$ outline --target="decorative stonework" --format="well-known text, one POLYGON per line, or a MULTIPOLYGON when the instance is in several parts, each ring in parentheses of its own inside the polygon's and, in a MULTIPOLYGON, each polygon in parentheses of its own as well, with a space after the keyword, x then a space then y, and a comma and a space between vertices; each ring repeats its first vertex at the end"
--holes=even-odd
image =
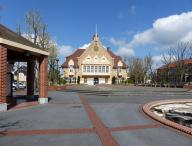
POLYGON ((165 125, 173 128, 188 134, 192 135, 192 129, 190 128, 179 124, 163 118, 159 116, 152 112, 152 108, 165 104, 177 103, 181 103, 192 102, 192 100, 190 99, 178 99, 176 100, 166 100, 156 101, 145 104, 142 108, 145 114, 146 114, 153 119, 165 125))

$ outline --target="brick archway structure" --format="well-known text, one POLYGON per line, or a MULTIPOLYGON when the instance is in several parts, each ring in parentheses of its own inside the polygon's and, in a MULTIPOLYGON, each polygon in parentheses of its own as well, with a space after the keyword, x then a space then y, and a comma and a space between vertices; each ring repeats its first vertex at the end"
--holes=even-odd
POLYGON ((35 62, 39 62, 39 96, 38 100, 40 104, 48 103, 48 55, 49 55, 48 51, 44 50, 45 49, 40 48, 31 42, 12 31, 4 26, 0 24, 0 111, 4 111, 7 110, 7 106, 9 103, 9 98, 7 94, 7 74, 9 71, 9 65, 13 62, 21 61, 23 62, 27 62, 27 96, 33 96, 34 94, 34 89, 35 69, 35 62))

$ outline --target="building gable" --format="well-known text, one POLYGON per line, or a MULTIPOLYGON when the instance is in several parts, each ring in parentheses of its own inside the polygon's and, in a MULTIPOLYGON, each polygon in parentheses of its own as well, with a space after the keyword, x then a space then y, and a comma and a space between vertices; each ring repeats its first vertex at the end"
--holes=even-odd
POLYGON ((106 48, 105 49, 99 39, 98 35, 96 33, 96 36, 95 34, 92 42, 89 47, 87 47, 85 51, 83 53, 79 58, 79 62, 78 65, 80 66, 82 64, 88 64, 86 63, 90 64, 92 63, 93 64, 111 64, 113 67, 113 61, 114 63, 113 59, 108 52, 106 48))

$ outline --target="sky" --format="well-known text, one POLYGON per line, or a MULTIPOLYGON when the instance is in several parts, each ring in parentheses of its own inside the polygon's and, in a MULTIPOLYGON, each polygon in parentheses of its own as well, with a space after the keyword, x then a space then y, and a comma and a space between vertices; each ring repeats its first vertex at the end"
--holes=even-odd
POLYGON ((163 52, 166 52, 166 49, 180 42, 191 41, 192 39, 192 0, 0 0, 1 11, 0 12, 0 22, 4 25, 13 30, 16 30, 16 24, 21 24, 23 33, 25 31, 25 27, 24 19, 27 12, 32 9, 36 9, 40 11, 45 23, 47 23, 49 32, 58 44, 58 51, 61 62, 62 63, 67 55, 71 54, 75 50, 86 46, 91 42, 93 34, 95 33, 95 27, 97 23, 98 33, 104 46, 109 47, 118 55, 127 57, 132 56, 144 57, 149 54, 152 55, 154 60, 157 65, 160 64, 161 56, 163 52))

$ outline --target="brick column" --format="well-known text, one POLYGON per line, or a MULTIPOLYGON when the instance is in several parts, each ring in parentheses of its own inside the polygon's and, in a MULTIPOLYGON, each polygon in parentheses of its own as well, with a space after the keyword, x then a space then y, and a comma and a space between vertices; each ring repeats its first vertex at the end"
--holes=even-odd
POLYGON ((35 62, 34 61, 30 61, 28 62, 27 63, 27 96, 30 98, 34 98, 34 86, 35 72, 35 62))
POLYGON ((6 85, 7 69, 7 48, 4 47, 0 45, 0 111, 4 111, 7 110, 7 105, 6 90, 6 85))
POLYGON ((39 60, 39 103, 41 104, 48 103, 48 56, 41 56, 39 60))

